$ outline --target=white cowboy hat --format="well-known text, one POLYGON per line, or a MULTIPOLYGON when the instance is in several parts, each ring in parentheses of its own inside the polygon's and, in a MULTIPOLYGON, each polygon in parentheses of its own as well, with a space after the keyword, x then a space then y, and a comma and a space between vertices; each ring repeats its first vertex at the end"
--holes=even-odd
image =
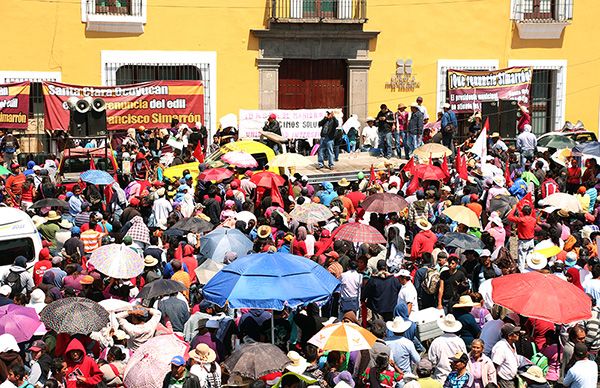
POLYGON ((493 177, 493 181, 496 185, 500 187, 504 187, 504 186, 506 182, 504 177, 502 176, 497 175, 493 177))
POLYGON ((520 373, 521 376, 533 381, 543 384, 547 382, 546 377, 545 379, 543 371, 539 366, 535 365, 532 365, 528 367, 526 371, 520 373))
POLYGON ((461 330, 462 326, 461 322, 457 321, 453 314, 449 314, 444 317, 437 319, 437 324, 440 329, 444 332, 449 333, 455 333, 461 330))
POLYGON ((469 295, 461 295, 459 299, 458 303, 453 305, 452 307, 454 308, 469 307, 473 307, 479 304, 473 301, 469 295))
POLYGON ((540 270, 547 266, 548 262, 548 260, 543 254, 536 252, 532 252, 526 256, 526 262, 527 266, 533 270, 540 270))
POLYGON ((442 105, 442 109, 450 109, 450 107, 451 107, 449 103, 445 103, 442 105))
POLYGON ((397 277, 406 277, 411 279, 413 278, 408 270, 404 269, 400 269, 396 274, 397 277))
POLYGON ((310 365, 305 358, 301 356, 295 351, 289 351, 286 356, 291 360, 291 364, 287 365, 286 369, 294 373, 302 375, 305 371, 310 365))
POLYGON ((417 227, 422 230, 425 231, 430 230, 432 227, 432 225, 427 219, 423 218, 419 218, 416 222, 417 227))
POLYGON ((411 321, 405 320, 402 317, 398 316, 399 317, 395 317, 393 321, 390 321, 386 322, 386 326, 391 332, 396 333, 403 333, 411 327, 412 323, 411 321))

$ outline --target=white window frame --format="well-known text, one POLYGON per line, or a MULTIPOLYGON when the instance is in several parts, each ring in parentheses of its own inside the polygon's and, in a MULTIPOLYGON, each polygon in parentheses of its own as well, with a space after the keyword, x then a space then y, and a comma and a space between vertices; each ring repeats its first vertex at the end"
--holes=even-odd
MULTIPOLYGON (((84 0, 81 0, 81 21, 86 24, 86 30, 90 31, 131 33, 135 34, 144 32, 144 26, 147 22, 147 0, 141 0, 141 6, 140 15, 105 15, 92 13, 88 13, 88 0, 84 0)), ((92 6, 95 10, 96 2, 98 0, 89 0, 93 2, 92 6)))
POLYGON ((554 131, 561 129, 564 125, 566 112, 566 101, 567 79, 567 59, 542 60, 514 59, 508 61, 508 67, 519 66, 532 66, 534 70, 556 70, 556 86, 555 95, 556 99, 554 107, 555 115, 554 128, 550 128, 554 131))
POLYGON ((436 103, 434 114, 430 113, 430 117, 436 117, 438 111, 441 111, 441 106, 446 100, 447 73, 447 69, 473 70, 495 70, 499 68, 499 60, 495 59, 440 59, 437 63, 436 103))
POLYGON ((210 122, 207 127, 211 133, 217 130, 217 112, 216 108, 217 94, 216 86, 217 78, 216 68, 217 66, 217 55, 215 51, 132 51, 110 50, 101 50, 101 78, 102 86, 115 86, 107 84, 109 79, 116 80, 116 74, 117 68, 109 65, 128 63, 130 65, 161 65, 168 64, 172 66, 185 65, 195 65, 199 63, 205 63, 209 65, 209 75, 203 74, 203 79, 209 79, 209 92, 210 122))
POLYGON ((0 83, 10 83, 27 81, 36 82, 48 81, 61 82, 62 72, 31 71, 4 71, 0 70, 0 83))

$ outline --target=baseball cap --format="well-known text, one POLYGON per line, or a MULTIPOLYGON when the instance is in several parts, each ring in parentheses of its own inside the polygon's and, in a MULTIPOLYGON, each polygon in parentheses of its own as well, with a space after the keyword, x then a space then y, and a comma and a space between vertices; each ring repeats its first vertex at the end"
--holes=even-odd
POLYGON ((45 342, 41 340, 35 340, 29 348, 30 351, 36 351, 45 350, 47 347, 45 342))
POLYGON ((461 352, 457 352, 454 356, 450 357, 449 359, 454 362, 458 362, 468 363, 469 358, 466 353, 461 352))
POLYGON ((409 271, 405 269, 402 269, 398 271, 397 274, 398 277, 405 277, 413 279, 409 271))
POLYGON ((487 249, 483 249, 480 254, 479 256, 482 257, 491 257, 491 252, 487 249))
POLYGON ((62 257, 58 256, 54 256, 51 261, 53 265, 56 265, 61 263, 62 261, 62 257))
POLYGON ((513 334, 517 334, 520 332, 521 328, 510 323, 507 323, 503 325, 501 329, 501 332, 503 336, 507 336, 513 334))
POLYGON ((417 370, 425 370, 429 371, 433 369, 433 365, 431 361, 430 360, 426 358, 422 358, 418 363, 417 366, 417 370))
POLYGON ((185 365, 185 359, 181 356, 174 356, 171 361, 171 363, 172 365, 181 366, 185 365))

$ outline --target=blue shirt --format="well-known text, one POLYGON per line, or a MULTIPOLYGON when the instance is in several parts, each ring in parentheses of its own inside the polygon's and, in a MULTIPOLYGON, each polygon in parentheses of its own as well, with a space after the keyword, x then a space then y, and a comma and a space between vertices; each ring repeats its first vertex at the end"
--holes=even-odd
POLYGON ((404 337, 394 335, 386 340, 386 344, 391 348, 391 357, 396 365, 404 372, 408 372, 412 371, 411 362, 415 365, 420 361, 420 356, 415 347, 412 341, 404 337))
POLYGON ((450 110, 446 111, 448 112, 444 112, 441 121, 441 128, 443 128, 451 124, 455 127, 458 127, 456 116, 454 112, 450 110))

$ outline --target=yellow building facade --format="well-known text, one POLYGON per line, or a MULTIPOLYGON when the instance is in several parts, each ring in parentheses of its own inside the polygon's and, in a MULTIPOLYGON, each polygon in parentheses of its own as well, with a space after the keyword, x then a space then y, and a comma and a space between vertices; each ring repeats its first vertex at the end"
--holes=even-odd
MULTIPOLYGON (((0 82, 51 80, 80 85, 111 85, 154 79, 203 79, 206 87, 205 124, 215 130, 220 116, 243 109, 312 108, 334 101, 347 114, 357 114, 360 120, 377 113, 380 104, 385 103, 393 109, 399 101, 410 105, 419 94, 432 117, 446 99, 446 69, 493 69, 524 65, 534 67, 533 103, 532 107, 535 131, 540 133, 560 128, 566 120, 584 122, 587 129, 597 130, 600 101, 600 24, 596 19, 600 12, 600 2, 593 0, 1 0, 0 9, 4 26, 0 41, 4 49, 0 59, 0 82)), ((34 97, 31 115, 40 118, 39 97, 34 97)), ((506 107, 495 107, 501 126, 506 107)))

